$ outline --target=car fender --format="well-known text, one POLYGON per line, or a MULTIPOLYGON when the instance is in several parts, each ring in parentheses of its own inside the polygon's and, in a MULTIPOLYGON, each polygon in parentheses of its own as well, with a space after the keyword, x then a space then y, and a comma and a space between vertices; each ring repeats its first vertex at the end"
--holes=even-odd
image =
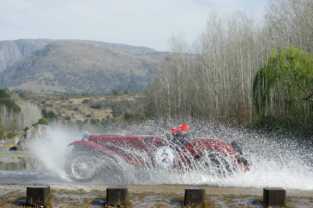
POLYGON ((101 155, 104 155, 108 157, 113 159, 127 162, 128 164, 135 165, 141 165, 145 162, 137 159, 139 158, 136 158, 129 154, 121 148, 119 148, 116 146, 109 146, 98 144, 95 142, 88 140, 81 140, 77 141, 73 141, 69 146, 72 146, 79 149, 90 151, 97 153, 101 155))
POLYGON ((86 140, 77 140, 79 141, 74 141, 68 145, 81 150, 92 151, 96 153, 98 152, 99 153, 110 155, 112 155, 116 153, 109 149, 104 146, 98 144, 94 142, 86 140))
POLYGON ((216 151, 225 155, 231 156, 235 156, 237 153, 232 146, 219 139, 198 138, 197 138, 195 139, 194 139, 185 147, 195 156, 199 156, 204 152, 208 150, 212 150, 216 151))

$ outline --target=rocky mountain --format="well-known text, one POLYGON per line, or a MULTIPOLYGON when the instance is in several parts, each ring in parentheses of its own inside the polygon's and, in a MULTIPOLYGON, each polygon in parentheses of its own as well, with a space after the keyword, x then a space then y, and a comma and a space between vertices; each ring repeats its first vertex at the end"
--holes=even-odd
POLYGON ((41 49, 46 46, 49 42, 49 40, 18 40, 14 41, 0 41, 0 72, 4 71, 4 70, 26 57, 30 56, 33 52, 41 49))
POLYGON ((84 93, 99 94, 109 94, 113 91, 137 91, 141 90, 149 84, 168 55, 167 53, 159 52, 149 48, 99 42, 92 41, 72 40, 17 40, 15 41, 0 41, 0 87, 7 87, 15 89, 20 89, 38 92, 84 93))

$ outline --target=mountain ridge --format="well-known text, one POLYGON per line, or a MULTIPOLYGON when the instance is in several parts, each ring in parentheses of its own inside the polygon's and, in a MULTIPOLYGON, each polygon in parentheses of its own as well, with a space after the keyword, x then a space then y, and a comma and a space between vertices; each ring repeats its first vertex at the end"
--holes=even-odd
POLYGON ((167 57, 169 53, 165 52, 161 52, 145 47, 140 47, 123 44, 106 43, 98 41, 80 40, 21 39, 20 39, 13 41, 0 41, 0 86, 15 89, 19 89, 40 92, 80 93, 101 94, 109 94, 113 91, 139 91, 146 87, 153 79, 167 57))

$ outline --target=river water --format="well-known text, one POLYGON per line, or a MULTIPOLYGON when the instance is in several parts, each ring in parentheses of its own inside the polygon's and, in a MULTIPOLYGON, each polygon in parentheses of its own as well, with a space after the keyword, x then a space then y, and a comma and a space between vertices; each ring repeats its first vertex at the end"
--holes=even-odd
MULTIPOLYGON (((204 136, 212 138, 221 138, 227 142, 236 141, 241 144, 245 156, 251 163, 251 171, 244 173, 236 173, 228 177, 217 177, 201 172, 194 171, 184 172, 176 172, 149 170, 144 173, 146 177, 136 177, 133 173, 131 168, 125 171, 129 174, 129 184, 187 184, 204 185, 226 187, 254 187, 259 188, 267 186, 282 187, 290 189, 309 190, 313 190, 313 181, 312 150, 310 142, 300 142, 300 139, 289 135, 263 133, 245 129, 231 128, 223 126, 203 123, 199 124, 193 123, 194 131, 195 136, 204 136)), ((81 137, 83 131, 78 129, 68 128, 58 125, 54 125, 49 127, 45 138, 38 138, 31 143, 30 150, 32 153, 40 162, 45 171, 38 172, 0 172, 0 183, 11 183, 15 181, 18 183, 33 183, 46 181, 60 183, 72 183, 67 177, 64 171, 64 156, 67 151, 67 144, 76 139, 81 137)), ((97 133, 116 134, 148 134, 165 135, 167 128, 175 124, 157 124, 154 122, 148 122, 143 124, 123 125, 101 129, 93 129, 92 131, 97 133)), ((101 183, 101 180, 94 182, 101 183)))

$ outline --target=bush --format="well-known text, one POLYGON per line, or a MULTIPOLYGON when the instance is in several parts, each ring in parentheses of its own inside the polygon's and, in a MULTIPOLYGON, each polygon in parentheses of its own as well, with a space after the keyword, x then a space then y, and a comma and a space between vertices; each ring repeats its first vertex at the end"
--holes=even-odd
POLYGON ((21 110, 20 108, 11 97, 11 96, 8 90, 6 89, 0 89, 0 105, 5 105, 8 109, 14 111, 12 112, 17 112, 18 114, 21 110))
POLYGON ((269 118, 274 123, 277 121, 287 127, 297 127, 299 126, 309 128, 313 127, 313 55, 296 48, 288 48, 277 51, 273 51, 271 56, 266 64, 260 69, 255 78, 253 88, 253 98, 257 115, 260 122, 269 118))
POLYGON ((8 132, 6 136, 8 139, 12 139, 18 135, 16 132, 15 132, 9 131, 11 132, 8 132))
POLYGON ((90 101, 90 99, 84 99, 82 102, 82 104, 88 104, 90 101))
POLYGON ((120 94, 121 93, 117 90, 113 89, 111 93, 112 95, 116 96, 120 94))
POLYGON ((48 111, 45 109, 43 109, 42 112, 43 117, 47 119, 48 120, 53 120, 57 119, 57 115, 52 111, 48 111))
POLYGON ((44 125, 48 125, 48 120, 46 118, 42 118, 38 120, 37 124, 44 125))
POLYGON ((6 131, 2 128, 0 126, 0 139, 5 139, 6 135, 6 131))

